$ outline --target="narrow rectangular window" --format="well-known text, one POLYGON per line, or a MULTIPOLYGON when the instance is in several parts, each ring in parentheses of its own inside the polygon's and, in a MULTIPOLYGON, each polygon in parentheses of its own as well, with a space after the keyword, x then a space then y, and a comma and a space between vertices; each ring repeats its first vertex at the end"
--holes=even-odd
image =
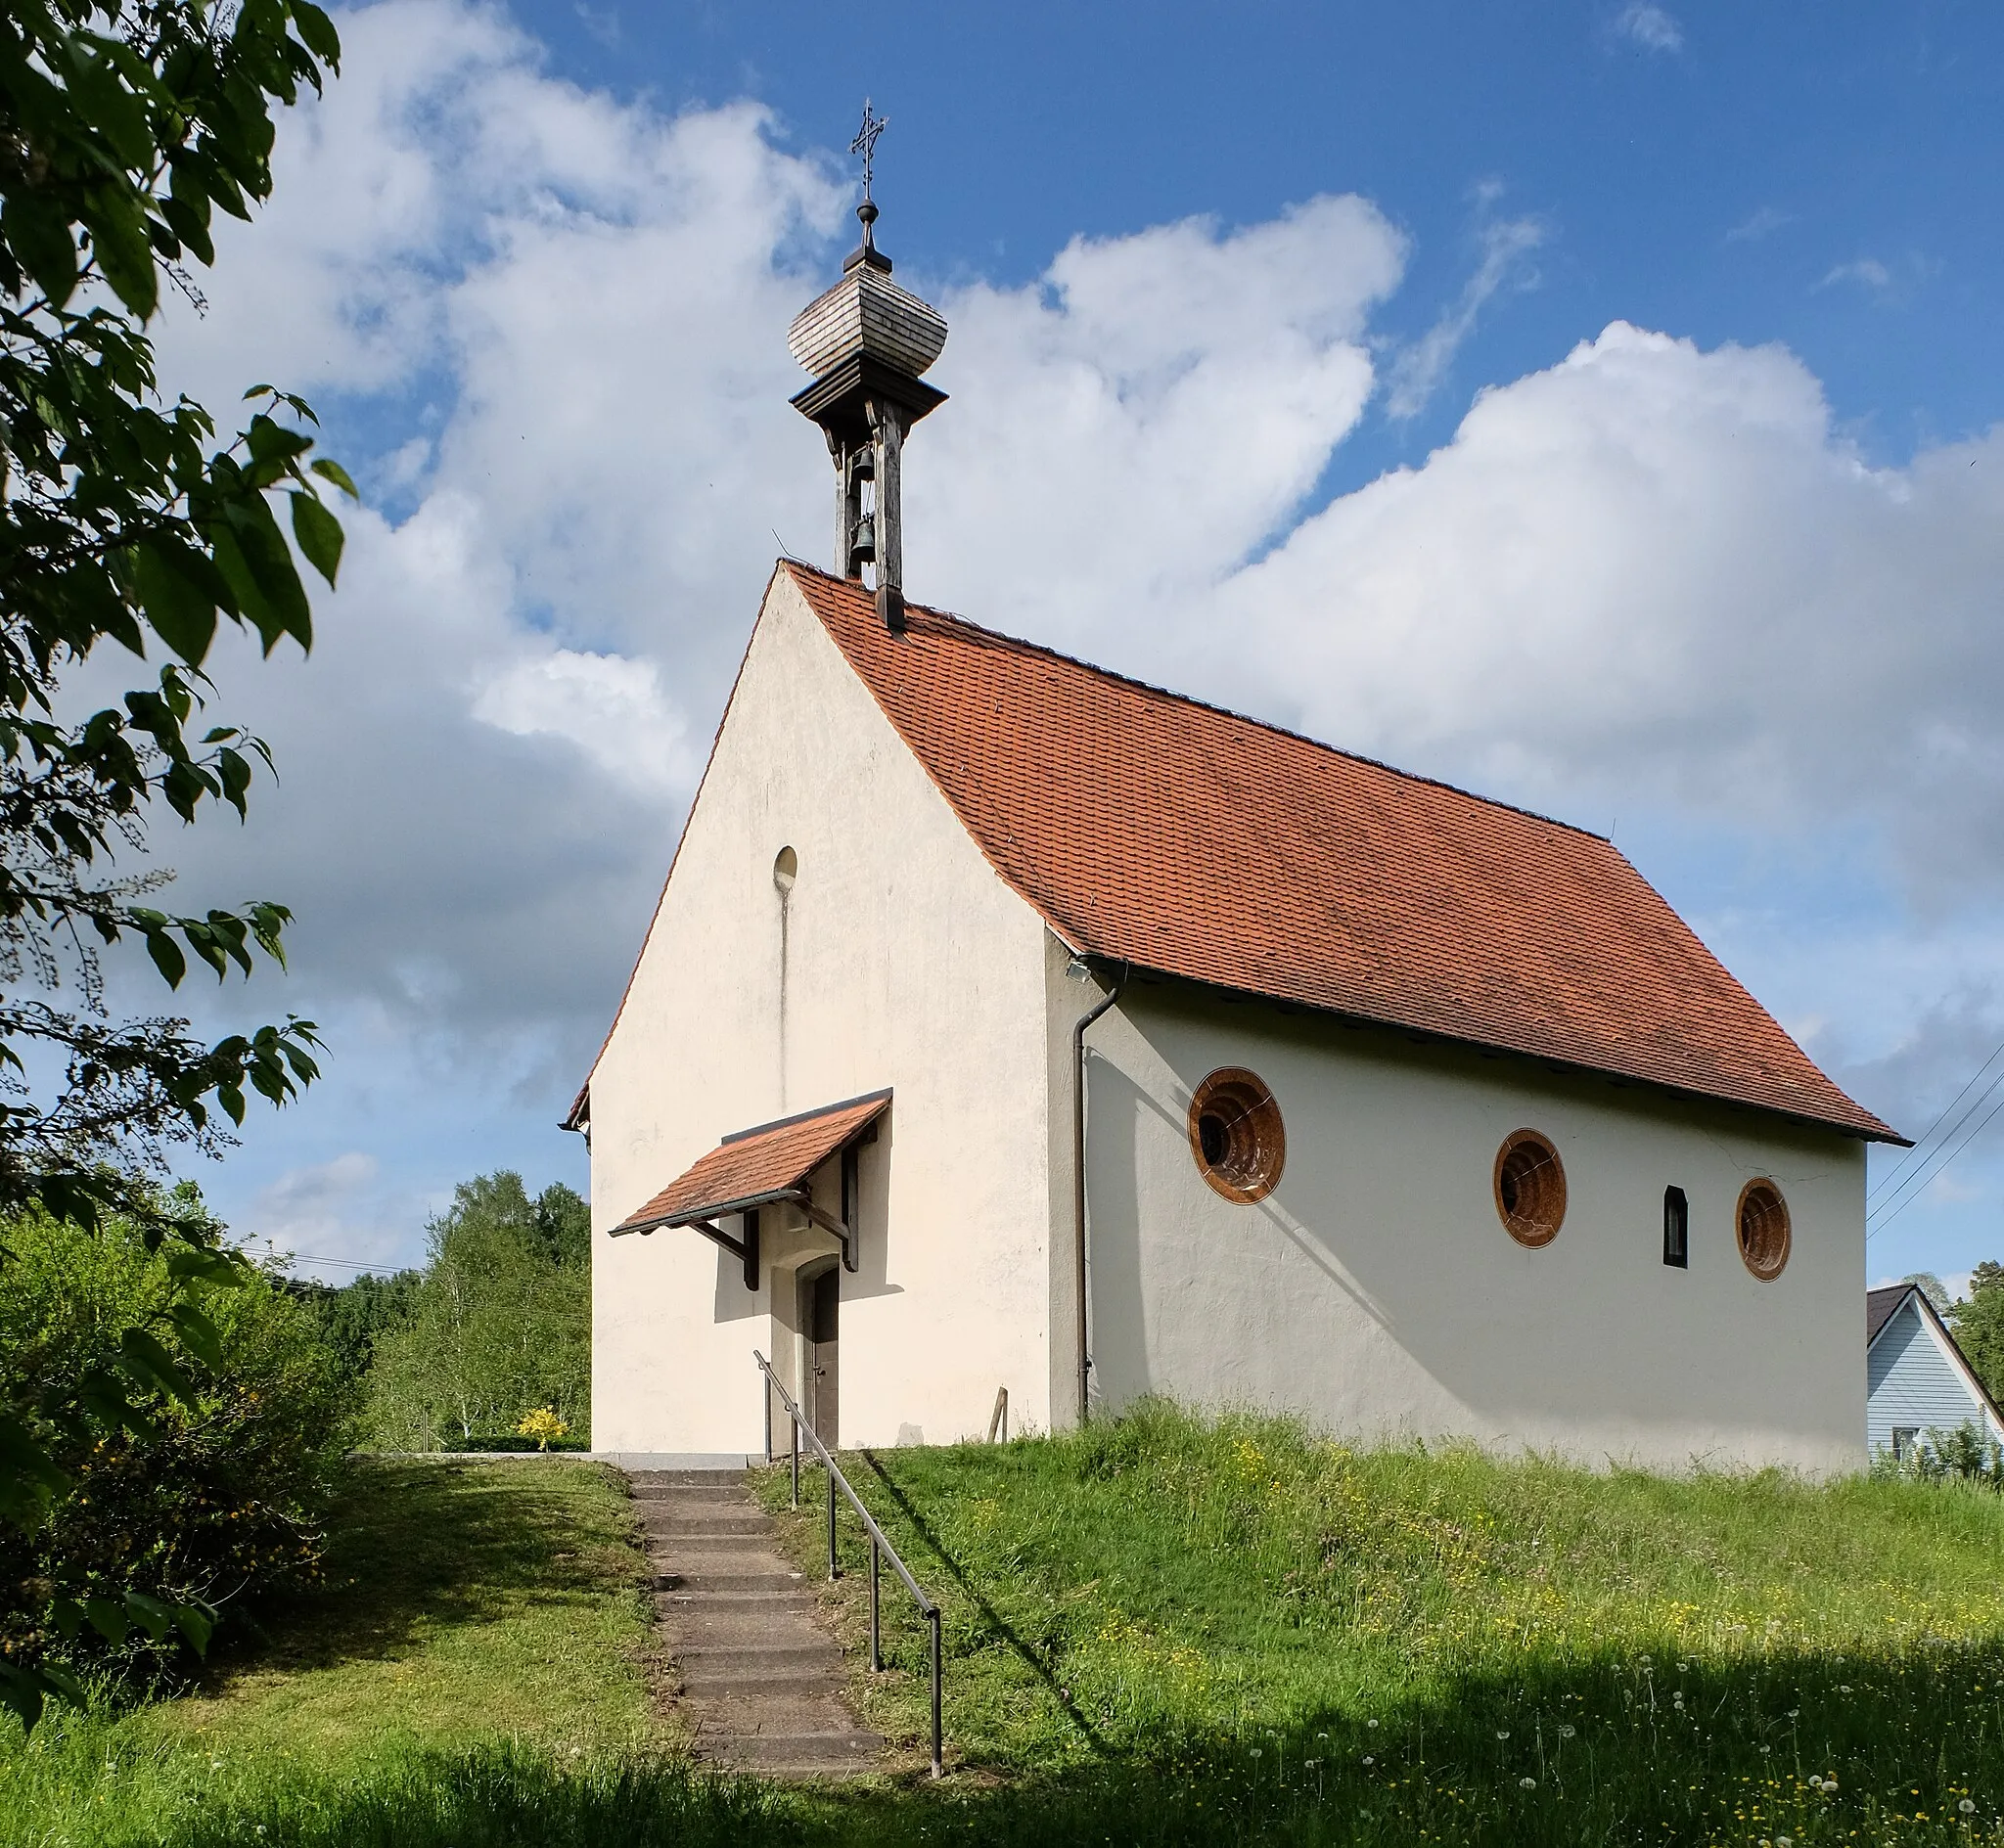
POLYGON ((1682 1189, 1673 1185, 1665 1188, 1663 1198, 1663 1237, 1662 1259, 1664 1265, 1688 1269, 1688 1206, 1686 1194, 1682 1189))
POLYGON ((1904 1462, 1913 1456, 1919 1435, 1919 1427, 1894 1427, 1891 1432, 1893 1457, 1896 1462, 1904 1462))

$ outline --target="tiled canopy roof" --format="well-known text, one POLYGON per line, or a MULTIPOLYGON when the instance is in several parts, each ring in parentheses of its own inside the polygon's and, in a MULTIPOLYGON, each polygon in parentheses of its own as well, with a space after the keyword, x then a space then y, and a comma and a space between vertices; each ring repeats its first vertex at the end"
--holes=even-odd
POLYGON ((818 1166, 867 1128, 889 1104, 891 1093, 886 1091, 732 1134, 614 1230, 616 1235, 689 1223, 743 1209, 800 1187, 818 1166))
POLYGON ((865 589, 790 562, 786 569, 879 703, 1001 875, 1079 954, 1777 1111, 1880 1140, 1901 1140, 1828 1079, 1607 839, 1162 692, 914 605, 904 634, 887 633, 865 589))

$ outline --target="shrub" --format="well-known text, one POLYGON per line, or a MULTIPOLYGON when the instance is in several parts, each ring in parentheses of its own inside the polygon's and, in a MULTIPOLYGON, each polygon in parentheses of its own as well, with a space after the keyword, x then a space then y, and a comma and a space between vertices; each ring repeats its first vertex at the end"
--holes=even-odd
MULTIPOLYGON (((207 1294, 203 1305, 221 1337, 213 1367, 187 1350, 156 1317, 176 1293, 165 1251, 149 1252, 134 1227, 113 1220, 96 1236, 36 1216, 7 1226, 7 1289, 0 1296, 0 1396, 17 1414, 88 1395, 88 1376, 113 1365, 124 1330, 151 1323, 194 1389, 187 1406, 159 1395, 143 1402, 151 1432, 86 1423, 41 1432, 74 1485, 33 1532, 0 1528, 0 1653, 21 1665, 59 1660, 146 1678, 187 1667, 179 1641, 134 1635, 114 1644, 87 1629, 68 1641, 51 1627, 50 1600, 117 1599, 126 1587, 173 1602, 224 1607, 279 1595, 315 1577, 321 1556, 324 1513, 352 1426, 352 1401, 307 1312, 265 1277, 207 1294)), ((178 1203, 199 1213, 199 1199, 189 1188, 178 1203)))

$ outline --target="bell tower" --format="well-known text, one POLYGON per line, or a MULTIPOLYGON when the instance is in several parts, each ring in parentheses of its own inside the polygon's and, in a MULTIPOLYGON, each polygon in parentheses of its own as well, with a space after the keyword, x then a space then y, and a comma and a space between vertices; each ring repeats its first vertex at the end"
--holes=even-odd
POLYGON ((862 227, 860 246, 845 258, 842 280, 799 312, 788 332, 789 350, 814 381, 790 401, 823 430, 836 474, 836 570, 848 579, 873 585, 879 617, 892 632, 902 630, 901 460, 905 434, 947 396, 920 377, 943 350, 948 327, 934 308, 891 281, 892 262, 874 247, 874 227, 879 215, 871 195, 874 147, 888 120, 874 116, 867 101, 862 127, 850 148, 863 158, 863 199, 856 211, 862 227))

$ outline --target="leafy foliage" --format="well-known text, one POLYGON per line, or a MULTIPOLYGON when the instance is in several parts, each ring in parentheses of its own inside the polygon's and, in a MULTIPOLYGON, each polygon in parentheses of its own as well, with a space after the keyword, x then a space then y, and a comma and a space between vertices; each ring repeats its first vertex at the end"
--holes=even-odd
MULTIPOLYGON (((145 1337, 152 1366, 177 1382, 137 1397, 139 1418, 94 1435, 46 1425, 35 1431, 71 1485, 31 1530, 0 1528, 0 1650, 16 1665, 105 1663, 171 1670, 188 1645, 203 1645, 214 1611, 247 1592, 254 1600, 311 1581, 319 1564, 325 1510, 345 1442, 351 1398, 308 1313, 265 1278, 203 1292, 207 1333, 189 1333, 190 1298, 169 1247, 149 1248, 140 1228, 117 1218, 89 1233, 36 1214, 9 1227, 9 1287, 0 1300, 0 1378, 18 1414, 45 1401, 89 1398, 92 1378, 116 1366, 136 1334, 145 1337)), ((193 1190, 184 1187, 161 1205, 212 1238, 193 1190)))
POLYGON ((286 1287, 310 1315, 322 1341, 334 1355, 343 1382, 359 1390, 373 1361, 376 1345, 384 1333, 405 1322, 423 1277, 417 1270, 405 1270, 387 1277, 365 1274, 339 1287, 313 1282, 289 1283, 286 1287))
POLYGON ((1953 1305, 1946 1314, 1959 1347, 1994 1399, 2004 1394, 2004 1266, 1989 1260, 1977 1265, 1972 1275, 1970 1294, 1953 1305))
POLYGON ((514 1172, 502 1172, 459 1186, 453 1206, 429 1225, 430 1258, 404 1323, 379 1336, 370 1379, 369 1427, 374 1441, 387 1449, 513 1448, 524 1435, 555 1442, 518 1429, 527 1413, 541 1408, 568 1429, 583 1428, 589 1420, 590 1333, 589 1207, 571 1189, 556 1184, 531 1198, 514 1172))
MULTIPOLYGON (((245 1271, 186 1216, 162 1210, 149 1180, 177 1145, 216 1152, 254 1093, 282 1104, 317 1074, 313 1023, 294 1018, 205 1046, 179 1018, 110 1019, 96 957, 101 948, 136 937, 170 987, 199 963, 219 977, 282 956, 287 908, 269 900, 177 916, 144 902, 167 876, 114 877, 117 849, 142 850, 156 802, 188 823, 218 804, 242 816, 266 745, 233 726, 205 724, 204 663, 222 618, 255 632, 267 654, 285 638, 309 646, 312 613, 294 549, 331 585, 339 569, 342 533, 322 490, 354 491, 338 463, 310 457, 309 407, 265 384, 245 394, 260 406, 227 444, 201 404, 160 402, 148 328, 165 282, 201 303, 183 261, 213 263, 212 212, 244 217, 270 193, 274 105, 290 105, 338 66, 340 43, 325 14, 306 0, 10 0, 0 20, 0 1221, 38 1212, 90 1229, 115 1214, 150 1247, 179 1245, 166 1273, 181 1298, 162 1313, 186 1350, 211 1364, 217 1329, 186 1290, 244 1282, 245 1271), (150 680, 81 720, 64 716, 63 677, 106 642, 163 654, 150 680)), ((0 1514, 32 1530, 69 1481, 41 1430, 73 1447, 97 1432, 146 1436, 150 1417, 129 1395, 186 1398, 188 1378, 158 1332, 136 1326, 89 1377, 54 1376, 40 1401, 0 1417, 0 1514)), ((0 1697, 32 1722, 51 1684, 0 1661, 0 1697)))

